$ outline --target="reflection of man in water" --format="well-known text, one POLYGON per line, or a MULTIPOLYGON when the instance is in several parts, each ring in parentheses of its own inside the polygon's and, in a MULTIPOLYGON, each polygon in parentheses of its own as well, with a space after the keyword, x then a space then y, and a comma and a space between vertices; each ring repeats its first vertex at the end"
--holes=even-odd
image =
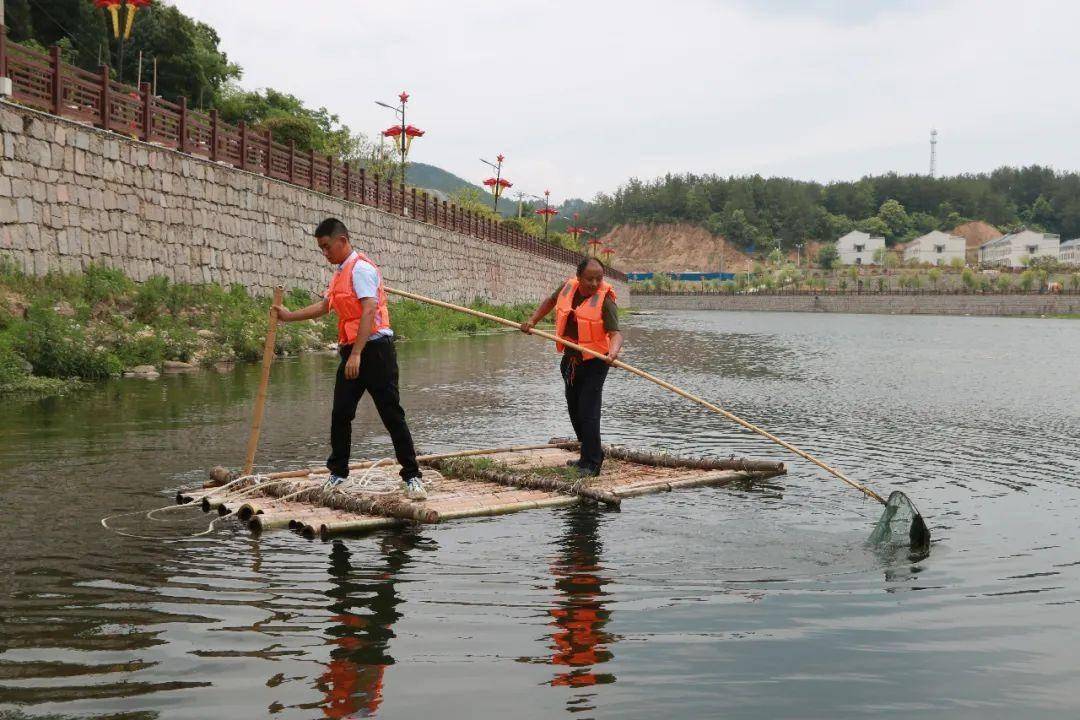
POLYGON ((329 718, 343 718, 374 715, 381 704, 383 676, 386 667, 395 662, 387 652, 389 640, 394 637, 392 625, 401 616, 395 608, 402 600, 396 592, 395 584, 398 574, 409 561, 408 551, 415 547, 418 537, 410 531, 388 535, 382 542, 387 564, 384 568, 354 568, 350 562, 350 552, 344 543, 334 543, 330 557, 330 575, 333 586, 327 593, 333 601, 330 608, 334 614, 331 619, 337 624, 327 631, 334 648, 326 670, 318 679, 317 686, 325 695, 324 715, 329 718))
MULTIPOLYGON (((603 601, 607 594, 603 587, 612 581, 603 575, 599 560, 602 546, 597 533, 600 515, 595 508, 576 507, 569 510, 567 531, 560 541, 560 555, 552 567, 560 597, 549 611, 555 631, 551 634, 553 654, 550 661, 553 665, 566 666, 569 671, 557 673, 550 683, 555 686, 582 687, 615 682, 614 674, 595 672, 595 667, 612 659, 613 655, 607 646, 616 639, 602 630, 610 618, 610 611, 605 608, 603 601)), ((576 710, 586 709, 575 705, 576 710)))

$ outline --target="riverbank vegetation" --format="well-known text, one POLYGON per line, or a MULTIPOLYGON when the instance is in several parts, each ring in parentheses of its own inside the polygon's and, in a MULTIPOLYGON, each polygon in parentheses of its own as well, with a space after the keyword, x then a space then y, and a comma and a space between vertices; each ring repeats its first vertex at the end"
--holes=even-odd
POLYGON ((890 174, 825 184, 788 178, 722 177, 716 175, 670 174, 652 181, 631 180, 611 194, 600 194, 585 215, 585 222, 606 231, 619 224, 689 222, 724 237, 736 247, 754 253, 763 253, 778 245, 788 249, 807 240, 831 242, 855 228, 885 238, 889 247, 936 229, 948 231, 969 220, 985 220, 1007 233, 1020 227, 1060 234, 1063 239, 1080 236, 1080 173, 1056 171, 1048 167, 1034 166, 1019 168, 1002 167, 992 172, 948 177, 890 174))
MULTIPOLYGON (((138 284, 117 270, 93 265, 81 274, 52 273, 43 277, 28 276, 4 259, 0 259, 0 394, 15 392, 53 393, 83 382, 105 379, 140 367, 144 373, 173 369, 261 359, 270 300, 251 296, 243 286, 196 285, 173 283, 159 276, 138 284)), ((404 300, 391 305, 392 325, 401 339, 424 339, 483 332, 500 326, 457 312, 404 300)), ((283 324, 277 333, 276 352, 283 355, 325 350, 336 341, 336 323, 332 315, 318 321, 283 324)), ((473 307, 520 322, 529 316, 532 306, 497 306, 477 301, 473 307)), ((304 290, 295 289, 287 294, 285 304, 295 310, 315 300, 304 290)))
POLYGON ((666 274, 658 273, 648 281, 630 283, 634 292, 770 292, 774 291, 871 292, 922 291, 956 293, 994 293, 1005 294, 1035 292, 1080 292, 1080 272, 1060 264, 1041 262, 1017 272, 1006 268, 974 269, 959 263, 944 267, 896 267, 850 266, 827 269, 802 268, 785 260, 782 255, 773 254, 768 260, 755 263, 750 273, 736 273, 733 279, 725 281, 676 281, 666 274))

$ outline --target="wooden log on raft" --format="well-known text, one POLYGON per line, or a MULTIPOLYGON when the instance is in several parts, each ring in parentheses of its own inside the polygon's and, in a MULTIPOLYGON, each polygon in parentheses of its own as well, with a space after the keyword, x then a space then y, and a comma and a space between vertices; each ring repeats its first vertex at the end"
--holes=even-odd
POLYGON ((683 457, 648 451, 637 451, 617 446, 603 445, 604 454, 608 458, 647 466, 707 470, 735 470, 749 472, 766 472, 781 474, 787 472, 783 462, 776 461, 767 461, 733 457, 727 458, 683 457))
POLYGON ((570 482, 561 478, 546 477, 533 473, 517 473, 498 468, 481 468, 456 457, 436 460, 427 460, 426 464, 451 477, 478 480, 524 489, 542 490, 578 496, 613 507, 619 507, 621 500, 611 492, 585 485, 581 482, 570 482))
POLYGON ((278 482, 268 485, 262 492, 271 497, 283 497, 289 495, 295 495, 292 500, 299 503, 306 503, 354 513, 404 519, 425 523, 436 523, 440 520, 438 512, 422 504, 408 500, 397 494, 385 495, 346 493, 324 488, 322 484, 313 484, 309 482, 278 482))

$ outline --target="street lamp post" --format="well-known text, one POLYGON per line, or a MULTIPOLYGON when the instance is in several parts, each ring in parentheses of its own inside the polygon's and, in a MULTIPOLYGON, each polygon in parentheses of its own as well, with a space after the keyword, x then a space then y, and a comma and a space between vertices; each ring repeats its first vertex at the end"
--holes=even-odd
POLYGON ((501 168, 505 158, 501 153, 497 157, 497 164, 481 158, 481 161, 494 169, 496 173, 495 177, 490 177, 482 182, 492 193, 494 197, 493 207, 493 211, 497 213, 498 211, 497 207, 500 196, 504 190, 512 187, 512 183, 501 177, 501 168))
POLYGON ((578 225, 579 213, 574 212, 571 219, 563 216, 564 219, 571 220, 572 224, 567 227, 566 232, 572 236, 575 247, 579 246, 581 235, 587 232, 587 228, 578 225))
POLYGON ((797 267, 801 268, 801 250, 805 243, 796 243, 795 246, 797 249, 797 267))
POLYGON ((535 211, 536 214, 542 216, 544 225, 544 240, 548 241, 549 225, 552 216, 557 215, 558 211, 550 205, 550 190, 545 190, 544 195, 544 207, 535 211))
POLYGON ((390 109, 400 117, 400 124, 394 125, 382 132, 382 136, 392 138, 400 155, 401 173, 401 186, 406 185, 406 160, 413 139, 424 136, 425 132, 411 125, 406 125, 406 105, 409 99, 409 94, 403 90, 398 97, 400 105, 396 107, 380 101, 374 101, 377 105, 390 109))

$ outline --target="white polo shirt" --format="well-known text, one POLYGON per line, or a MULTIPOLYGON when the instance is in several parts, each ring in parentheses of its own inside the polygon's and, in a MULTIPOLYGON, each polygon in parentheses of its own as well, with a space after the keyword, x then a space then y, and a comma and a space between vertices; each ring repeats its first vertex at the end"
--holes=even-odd
MULTIPOLYGON (((378 300, 379 275, 375 266, 361 259, 353 267, 352 279, 354 290, 358 299, 373 298, 378 300)), ((382 336, 393 337, 393 329, 387 328, 370 335, 368 341, 373 340, 382 336)), ((338 268, 339 272, 352 258, 357 256, 357 252, 353 251, 349 257, 338 268)))

